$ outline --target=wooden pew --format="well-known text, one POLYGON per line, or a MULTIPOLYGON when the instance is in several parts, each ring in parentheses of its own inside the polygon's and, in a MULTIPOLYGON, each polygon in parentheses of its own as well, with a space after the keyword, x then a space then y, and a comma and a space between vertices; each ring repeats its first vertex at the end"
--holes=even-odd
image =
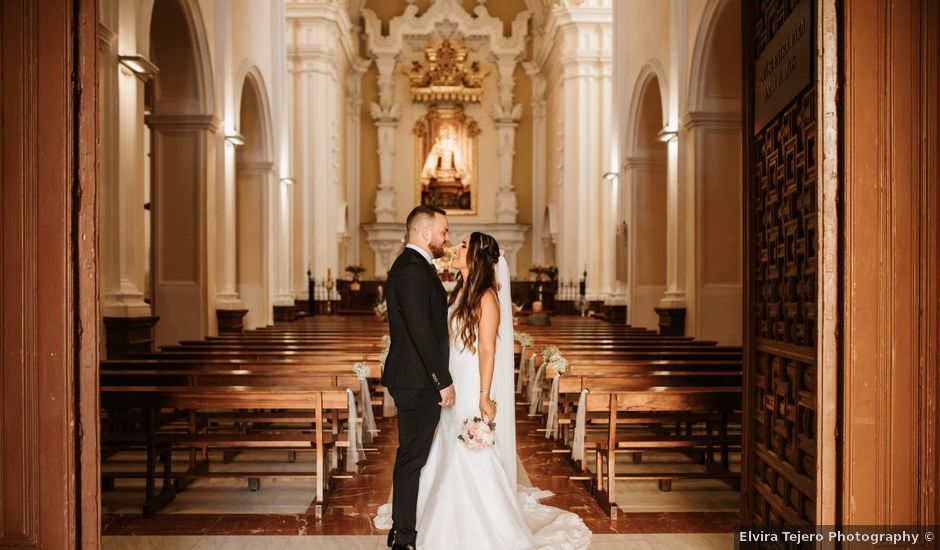
POLYGON ((321 519, 330 478, 325 459, 325 450, 339 444, 324 427, 325 411, 347 408, 348 404, 347 390, 333 387, 288 387, 274 386, 256 387, 234 386, 102 386, 101 391, 101 405, 110 410, 142 410, 144 421, 144 444, 147 455, 146 485, 143 515, 149 517, 175 498, 174 477, 269 477, 273 472, 223 472, 193 471, 178 475, 172 472, 172 450, 175 445, 219 447, 270 448, 293 448, 315 451, 316 470, 312 472, 278 472, 277 477, 315 478, 316 482, 315 497, 316 517, 321 519), (184 433, 164 430, 156 422, 157 413, 162 409, 184 409, 193 412, 233 408, 238 409, 279 409, 293 411, 313 428, 312 433, 294 432, 284 434, 196 433, 191 429, 184 433), (159 459, 164 465, 161 490, 155 492, 156 464, 159 459))
POLYGON ((673 480, 711 478, 730 480, 735 484, 740 475, 729 470, 727 450, 730 445, 740 442, 740 437, 728 435, 728 416, 741 409, 741 386, 723 387, 679 387, 671 386, 631 390, 595 387, 587 392, 585 405, 587 413, 602 413, 608 416, 606 438, 595 448, 596 466, 594 485, 598 502, 613 519, 617 517, 616 482, 624 480, 658 480, 661 488, 668 488, 673 480), (721 464, 714 464, 711 451, 707 455, 707 472, 696 473, 682 472, 663 472, 636 474, 616 474, 616 453, 650 449, 685 449, 703 446, 719 445, 722 450, 721 464), (679 434, 667 439, 660 435, 650 436, 626 436, 618 427, 633 414, 664 413, 717 415, 718 437, 679 434))

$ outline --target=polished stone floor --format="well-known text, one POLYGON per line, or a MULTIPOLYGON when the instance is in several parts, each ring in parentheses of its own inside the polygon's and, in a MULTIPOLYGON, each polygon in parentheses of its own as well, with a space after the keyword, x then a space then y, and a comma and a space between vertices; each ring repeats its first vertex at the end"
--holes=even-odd
MULTIPOLYGON (((139 515, 144 491, 140 482, 119 481, 115 489, 102 493, 104 548, 276 548, 384 548, 384 531, 373 528, 372 521, 376 508, 390 498, 392 466, 397 435, 394 419, 378 419, 381 433, 371 446, 376 448, 360 465, 360 474, 353 479, 339 481, 322 520, 317 521, 310 506, 310 482, 262 479, 261 491, 250 492, 243 480, 202 480, 190 486, 160 513, 146 520, 139 515)), ((654 481, 620 483, 617 492, 621 513, 612 521, 596 503, 587 484, 567 479, 575 472, 563 454, 554 452, 559 446, 543 437, 535 424, 520 414, 517 430, 518 449, 524 474, 519 482, 550 490, 556 494, 542 502, 578 513, 595 535, 590 548, 728 548, 731 543, 730 533, 737 522, 739 493, 722 482, 706 480, 677 481, 670 492, 659 491, 654 481)), ((697 468, 689 459, 674 453, 645 453, 642 466, 618 460, 618 471, 651 467, 656 461, 669 461, 674 468, 697 468)), ((258 451, 240 454, 233 465, 219 467, 243 468, 248 461, 254 471, 276 462, 283 467, 284 453, 258 451)), ((140 456, 129 454, 110 458, 107 468, 141 468, 140 456)), ((311 455, 298 454, 296 468, 310 468, 311 455)), ((221 462, 213 459, 213 469, 221 462)))

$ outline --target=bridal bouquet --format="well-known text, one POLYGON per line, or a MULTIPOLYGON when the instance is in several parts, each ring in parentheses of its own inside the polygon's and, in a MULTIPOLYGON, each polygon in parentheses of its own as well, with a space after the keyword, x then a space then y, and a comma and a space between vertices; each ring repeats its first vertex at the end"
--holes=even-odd
POLYGON ((457 438, 463 442, 468 448, 476 450, 491 446, 495 443, 495 432, 496 426, 495 422, 485 422, 484 419, 477 417, 465 419, 462 425, 460 433, 457 438))

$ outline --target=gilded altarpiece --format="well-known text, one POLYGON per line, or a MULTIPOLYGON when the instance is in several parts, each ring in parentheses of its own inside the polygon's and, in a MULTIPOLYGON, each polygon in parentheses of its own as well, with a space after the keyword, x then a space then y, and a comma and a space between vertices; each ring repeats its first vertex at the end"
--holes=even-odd
POLYGON ((413 131, 415 138, 415 173, 418 178, 417 190, 420 195, 416 198, 420 203, 445 209, 450 214, 475 214, 477 210, 478 138, 480 129, 476 121, 465 113, 462 106, 442 107, 431 103, 427 113, 416 122, 413 131))
POLYGON ((469 51, 466 44, 446 38, 437 43, 428 43, 424 50, 426 63, 414 61, 401 72, 410 80, 412 98, 415 103, 428 103, 426 114, 417 120, 413 129, 415 148, 416 199, 420 204, 441 208, 451 215, 472 215, 477 213, 478 139, 481 131, 477 121, 465 112, 464 105, 482 102, 483 81, 490 71, 481 67, 479 62, 469 60, 469 51))
MULTIPOLYGON (((813 525, 816 513, 817 421, 817 247, 817 129, 816 86, 811 84, 751 138, 747 164, 747 245, 748 279, 745 366, 746 374, 744 486, 745 523, 764 525, 813 525)), ((794 0, 763 0, 745 10, 751 52, 761 53, 799 2, 794 0)), ((753 92, 747 108, 753 109, 753 92)), ((753 61, 744 65, 753 71, 753 61)))

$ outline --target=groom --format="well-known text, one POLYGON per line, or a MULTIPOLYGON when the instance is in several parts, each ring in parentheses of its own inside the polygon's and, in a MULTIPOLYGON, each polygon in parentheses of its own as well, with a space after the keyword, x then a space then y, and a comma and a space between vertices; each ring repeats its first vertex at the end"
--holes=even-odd
POLYGON ((416 512, 420 473, 427 460, 442 407, 449 407, 454 403, 455 392, 449 372, 449 351, 446 294, 431 259, 444 256, 444 245, 448 236, 448 222, 444 211, 424 205, 413 208, 407 219, 406 247, 388 271, 387 290, 387 308, 391 342, 382 378, 382 382, 394 399, 398 412, 399 443, 393 477, 393 528, 389 534, 388 545, 395 549, 414 549, 416 540, 416 512))

